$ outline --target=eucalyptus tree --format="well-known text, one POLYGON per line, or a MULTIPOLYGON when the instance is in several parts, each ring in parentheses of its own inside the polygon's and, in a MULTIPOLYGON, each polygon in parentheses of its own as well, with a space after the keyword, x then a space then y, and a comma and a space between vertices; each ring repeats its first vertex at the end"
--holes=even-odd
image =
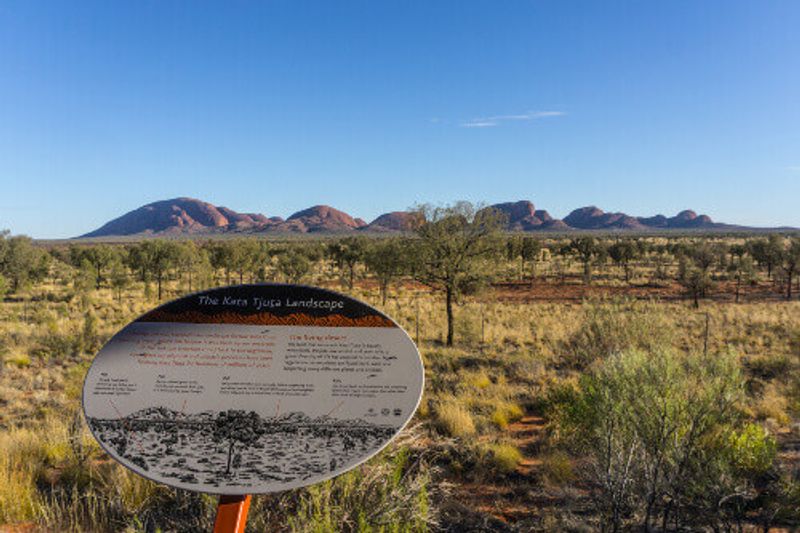
POLYGON ((607 250, 614 263, 623 268, 626 283, 630 283, 630 264, 637 256, 639 252, 639 249, 635 243, 629 239, 625 239, 614 242, 607 250))
POLYGON ((572 253, 577 256, 583 265, 583 280, 586 285, 590 284, 592 280, 592 267, 604 251, 601 244, 594 237, 578 237, 570 241, 567 249, 572 253))
POLYGON ((355 272, 357 265, 363 261, 367 247, 367 242, 365 238, 361 237, 345 237, 329 244, 327 248, 327 254, 340 270, 346 273, 347 286, 349 290, 353 289, 355 277, 355 272))
POLYGON ((132 268, 140 271, 145 282, 155 278, 157 286, 157 295, 159 302, 162 298, 163 285, 169 275, 171 269, 177 266, 180 255, 180 245, 174 241, 159 239, 142 241, 130 249, 129 256, 132 268))
POLYGON ((800 270, 800 237, 793 237, 789 242, 784 245, 780 255, 779 265, 785 281, 786 292, 785 292, 787 300, 792 299, 792 285, 794 278, 800 270))
POLYGON ((469 202, 459 202, 452 205, 443 207, 423 206, 416 211, 421 222, 415 231, 416 237, 411 243, 413 250, 409 255, 414 258, 413 276, 420 282, 444 294, 447 323, 446 345, 452 346, 454 333, 453 305, 458 296, 476 287, 490 278, 492 270, 487 264, 496 258, 500 232, 506 222, 506 216, 493 208, 478 209, 469 202))
POLYGON ((399 238, 387 238, 374 241, 368 248, 364 256, 364 261, 367 268, 375 277, 378 282, 382 305, 386 304, 390 284, 409 270, 409 262, 407 248, 399 238))

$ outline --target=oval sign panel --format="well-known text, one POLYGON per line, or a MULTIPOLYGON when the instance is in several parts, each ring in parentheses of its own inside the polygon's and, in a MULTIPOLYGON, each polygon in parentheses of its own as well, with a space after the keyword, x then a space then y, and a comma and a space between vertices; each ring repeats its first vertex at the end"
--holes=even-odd
POLYGON ((114 336, 97 355, 84 381, 83 409, 93 435, 113 458, 144 477, 179 488, 218 494, 268 493, 304 486, 330 478, 359 465, 387 445, 409 421, 419 403, 423 388, 423 368, 419 353, 408 335, 390 318, 362 302, 328 290, 304 286, 265 284, 218 288, 169 302, 135 320, 114 336))

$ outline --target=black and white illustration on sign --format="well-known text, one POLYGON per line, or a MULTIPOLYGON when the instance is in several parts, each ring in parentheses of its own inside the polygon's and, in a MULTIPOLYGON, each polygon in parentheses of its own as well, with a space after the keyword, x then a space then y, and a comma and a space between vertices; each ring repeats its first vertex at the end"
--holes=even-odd
POLYGON ((420 357, 411 339, 396 323, 370 306, 340 294, 318 288, 275 284, 229 286, 192 295, 166 304, 138 318, 113 337, 97 355, 84 381, 83 409, 92 432, 107 452, 123 465, 150 479, 180 488, 219 494, 266 493, 309 485, 349 470, 380 451, 408 423, 418 404, 423 390, 423 370, 420 357))

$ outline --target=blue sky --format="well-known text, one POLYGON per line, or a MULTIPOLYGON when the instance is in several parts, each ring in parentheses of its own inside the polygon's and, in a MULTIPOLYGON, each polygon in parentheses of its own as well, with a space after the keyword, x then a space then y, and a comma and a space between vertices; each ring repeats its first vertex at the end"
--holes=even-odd
POLYGON ((637 215, 668 214, 690 207, 727 223, 800 226, 800 1, 598 1, 308 2, 295 0, 252 2, 6 2, 0 6, 0 227, 41 238, 74 237, 147 202, 186 195, 238 210, 284 216, 322 202, 369 220, 382 213, 426 202, 530 200, 559 218, 586 204, 637 215))

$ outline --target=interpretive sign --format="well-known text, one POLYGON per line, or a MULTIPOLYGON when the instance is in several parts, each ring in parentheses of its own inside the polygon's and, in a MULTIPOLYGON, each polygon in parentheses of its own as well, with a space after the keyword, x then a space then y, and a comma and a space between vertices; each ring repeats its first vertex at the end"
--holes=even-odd
POLYGON ((355 299, 320 288, 291 285, 263 284, 225 287, 187 296, 156 308, 132 322, 112 338, 97 355, 84 381, 83 409, 93 435, 113 458, 144 477, 176 487, 217 494, 267 493, 309 485, 336 476, 368 459, 389 443, 410 420, 420 400, 423 387, 423 367, 417 349, 405 331, 383 313, 355 299))

